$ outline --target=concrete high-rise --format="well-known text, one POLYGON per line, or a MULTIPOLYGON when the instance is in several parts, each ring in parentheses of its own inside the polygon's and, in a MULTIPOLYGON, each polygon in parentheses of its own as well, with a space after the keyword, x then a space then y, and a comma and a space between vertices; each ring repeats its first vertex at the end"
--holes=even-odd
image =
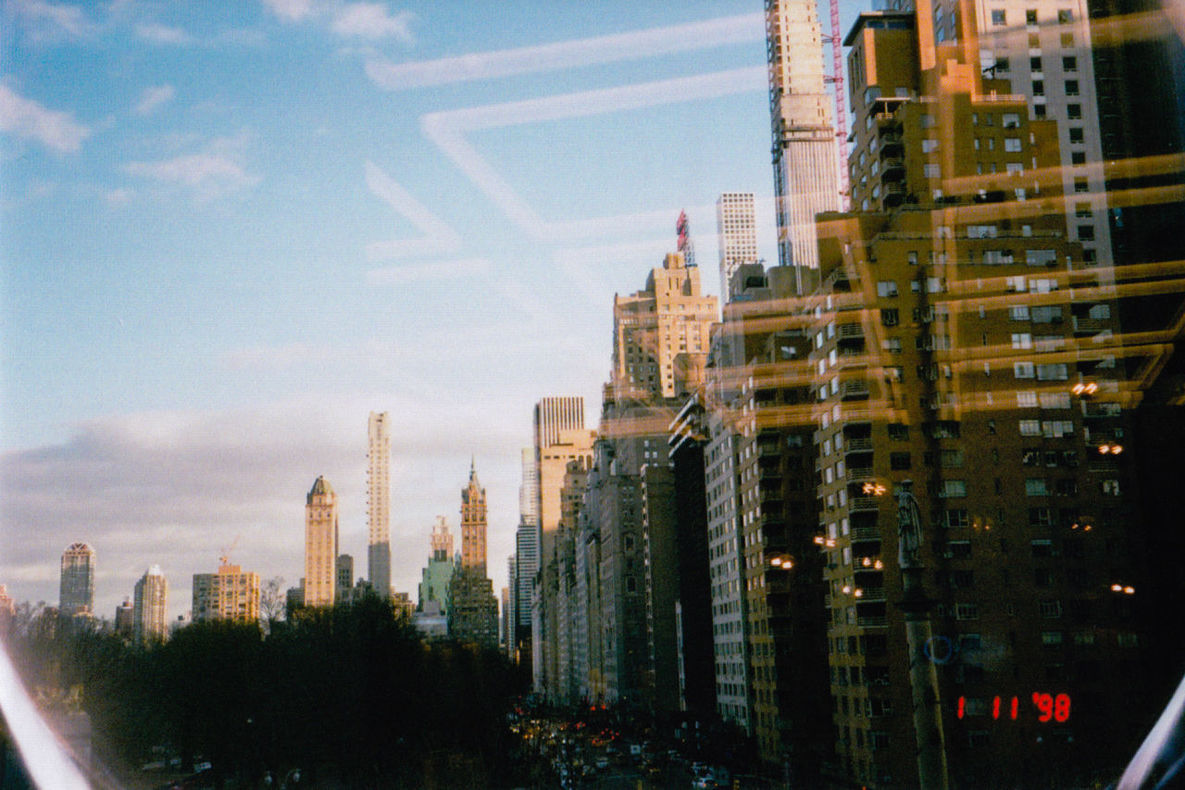
POLYGON ((461 495, 461 528, 462 536, 461 559, 450 586, 449 629, 451 635, 459 639, 472 641, 491 646, 498 644, 498 604, 493 592, 492 582, 487 575, 487 514, 486 493, 476 474, 475 466, 471 464, 469 480, 461 495))
POLYGON ((63 617, 93 614, 95 563, 95 552, 87 543, 78 542, 70 545, 61 556, 59 612, 63 617))
POLYGON ((391 592, 390 521, 390 441, 388 412, 370 412, 368 426, 368 473, 367 477, 368 505, 368 578, 372 589, 382 597, 389 597, 391 592))
POLYGON ((522 482, 519 491, 519 503, 520 519, 515 538, 514 574, 511 578, 513 586, 511 597, 514 610, 512 631, 515 639, 512 656, 521 661, 529 659, 531 652, 531 610, 534 582, 539 566, 539 527, 538 510, 539 502, 538 469, 535 463, 535 452, 533 448, 523 448, 521 452, 522 482))
POLYGON ((769 87, 779 258, 782 266, 795 266, 799 293, 805 293, 818 266, 815 226, 815 214, 842 209, 838 175, 839 158, 832 118, 832 100, 825 89, 821 30, 814 0, 765 0, 770 83, 769 87))
POLYGON ((259 618, 260 590, 259 573, 243 571, 240 566, 230 564, 224 556, 215 574, 193 574, 193 587, 192 619, 194 623, 212 620, 228 620, 247 623, 257 622, 259 618))
POLYGON ((352 602, 354 591, 354 560, 351 554, 339 554, 335 561, 335 602, 352 602))
POLYGON ((158 565, 152 565, 137 582, 134 589, 133 618, 133 639, 139 643, 165 640, 168 634, 167 595, 168 588, 167 581, 158 565))
POLYGON ((305 525, 305 552, 304 605, 320 607, 333 606, 336 599, 336 565, 339 535, 337 498, 333 489, 323 476, 319 476, 315 481, 306 498, 305 525))
POLYGON ((733 299, 732 277, 740 265, 756 263, 758 259, 754 198, 753 193, 728 192, 720 195, 716 202, 717 220, 717 234, 719 247, 720 301, 722 305, 733 299))
POLYGON ((613 365, 610 384, 614 399, 670 398, 690 392, 702 378, 710 339, 710 328, 718 316, 717 297, 701 294, 700 268, 686 266, 682 254, 670 253, 665 256, 662 266, 652 269, 642 290, 626 296, 614 295, 613 365))

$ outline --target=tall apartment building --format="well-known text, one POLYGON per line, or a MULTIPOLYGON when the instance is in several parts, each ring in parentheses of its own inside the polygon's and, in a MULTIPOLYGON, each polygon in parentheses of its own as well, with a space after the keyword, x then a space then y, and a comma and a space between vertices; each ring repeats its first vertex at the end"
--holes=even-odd
POLYGON ((151 565, 134 586, 133 619, 133 639, 138 643, 161 641, 168 637, 167 593, 168 589, 167 581, 158 565, 151 565))
POLYGON ((475 467, 471 464, 469 480, 461 495, 461 559, 449 587, 449 631, 452 636, 496 647, 498 643, 498 604, 493 592, 492 582, 487 575, 487 513, 486 494, 477 477, 475 467))
POLYGON ((702 378, 710 337, 710 328, 718 314, 717 297, 701 294, 700 268, 686 266, 681 253, 670 253, 665 256, 662 266, 653 268, 643 289, 627 296, 615 295, 613 366, 610 385, 614 388, 613 399, 671 398, 691 391, 702 378))
POLYGON ((753 193, 726 192, 719 196, 716 204, 717 234, 719 250, 720 300, 722 305, 732 300, 733 296, 731 285, 734 274, 741 265, 756 263, 758 258, 754 197, 753 193))
POLYGON ((258 573, 242 571, 241 566, 229 564, 228 558, 223 557, 215 574, 193 574, 192 619, 194 623, 213 620, 227 620, 246 623, 253 623, 259 621, 260 581, 258 573))
POLYGON ((782 266, 796 266, 799 293, 806 293, 810 284, 810 272, 818 269, 815 227, 815 214, 842 209, 838 175, 838 155, 832 118, 831 99, 825 90, 821 32, 814 0, 766 0, 766 29, 774 179, 775 187, 779 258, 782 266))
POLYGON ((334 599, 336 603, 349 603, 353 601, 355 592, 354 579, 354 559, 352 555, 346 554, 339 554, 335 560, 335 588, 334 599))
POLYGON ((87 543, 78 542, 72 544, 64 550, 61 558, 60 579, 59 612, 62 617, 93 614, 95 563, 95 552, 87 543))
POLYGON ((520 518, 515 537, 515 574, 511 579, 513 584, 515 652, 516 660, 526 660, 531 654, 531 608, 534 580, 539 568, 539 533, 538 510, 539 503, 538 470, 536 466, 534 448, 523 448, 521 452, 522 481, 519 491, 519 508, 520 518))
POLYGON ((595 432, 584 428, 583 399, 579 397, 548 397, 541 400, 534 408, 534 470, 533 479, 537 496, 536 510, 538 527, 538 568, 531 590, 532 671, 535 691, 546 694, 555 687, 558 631, 555 597, 558 590, 552 576, 546 575, 546 569, 555 562, 556 533, 561 519, 563 502, 562 492, 569 462, 590 459, 595 432))
POLYGON ((339 543, 338 508, 337 497, 328 481, 319 475, 306 497, 305 526, 305 569, 303 590, 305 606, 325 607, 334 605, 336 598, 336 564, 339 543))
POLYGON ((1123 763, 1117 732, 1137 728, 1128 718, 1139 640, 1132 623, 1131 581, 1139 572, 1139 540, 1125 498, 1128 476, 1115 448, 1124 449, 1124 410, 1133 397, 1115 360, 1124 353, 1113 332, 1111 275, 1100 275, 1080 233, 1066 227, 1063 172, 1062 129, 1052 118, 1041 119, 1024 96, 983 69, 975 15, 991 11, 968 4, 917 3, 916 12, 863 13, 847 38, 856 133, 851 161, 854 204, 882 210, 824 217, 820 225, 821 284, 811 300, 815 445, 818 450, 820 527, 816 540, 824 558, 828 614, 827 645, 839 776, 872 787, 913 786, 947 772, 955 786, 1085 783, 1123 763), (925 643, 933 678, 927 679, 912 634, 923 625, 934 635, 925 643), (919 580, 925 593, 906 601, 911 577, 919 580))
POLYGON ((385 598, 391 595, 390 564, 390 451, 389 417, 387 412, 370 412, 368 424, 368 464, 367 487, 368 525, 368 580, 375 593, 385 598))

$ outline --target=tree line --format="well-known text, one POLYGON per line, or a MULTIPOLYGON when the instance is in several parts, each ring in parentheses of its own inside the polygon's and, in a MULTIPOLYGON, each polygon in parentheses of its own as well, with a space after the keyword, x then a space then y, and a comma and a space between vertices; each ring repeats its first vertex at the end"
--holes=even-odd
POLYGON ((492 787, 510 781, 515 750, 505 720, 515 698, 526 691, 526 677, 498 651, 453 641, 424 641, 404 616, 373 595, 346 607, 298 610, 290 620, 271 623, 266 638, 259 625, 216 621, 189 625, 161 644, 135 645, 113 634, 77 629, 41 627, 35 622, 10 632, 8 643, 30 689, 75 697, 93 724, 95 752, 108 763, 134 767, 165 755, 179 757, 185 767, 205 759, 223 777, 251 787, 269 774, 277 779, 299 768, 306 784, 320 780, 341 786, 376 787, 448 786, 455 783, 492 787))

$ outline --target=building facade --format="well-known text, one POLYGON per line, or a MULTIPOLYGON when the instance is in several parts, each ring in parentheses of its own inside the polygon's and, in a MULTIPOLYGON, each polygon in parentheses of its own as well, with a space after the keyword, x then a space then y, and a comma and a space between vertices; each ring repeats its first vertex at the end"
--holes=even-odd
POLYGON ((70 545, 61 556, 59 611, 62 617, 93 615, 95 564, 95 551, 85 543, 78 542, 70 545))
POLYGON ((196 623, 213 620, 226 620, 245 623, 253 623, 259 621, 260 579, 257 572, 244 572, 239 565, 230 565, 225 556, 214 574, 193 574, 192 621, 196 623))
POLYGON ((487 514, 486 493, 476 474, 475 467, 472 463, 468 483, 461 493, 461 524, 462 542, 460 559, 449 588, 449 632, 452 637, 494 647, 498 646, 498 604, 493 592, 492 582, 487 575, 487 514))
POLYGON ((134 589, 133 618, 133 638, 138 644, 165 640, 168 635, 167 595, 168 589, 167 581, 158 565, 152 565, 137 582, 134 589))
POLYGON ((719 252, 720 290, 720 303, 724 304, 732 300, 731 282, 734 274, 739 266, 758 262, 758 254, 754 197, 753 193, 727 192, 718 197, 716 205, 717 233, 719 252))
POLYGON ((336 563, 338 555, 338 504, 336 494, 327 480, 320 475, 315 481, 306 498, 305 523, 305 571, 303 587, 305 606, 318 607, 334 606, 337 586, 336 563))
POLYGON ((368 463, 367 486, 368 528, 368 578, 371 588, 380 596, 387 597, 391 594, 390 545, 390 447, 389 416, 387 412, 370 412, 368 424, 368 463))
POLYGON ((448 527, 446 516, 437 516, 431 532, 431 551, 427 566, 423 569, 421 582, 419 586, 417 607, 419 611, 429 611, 428 602, 435 602, 439 613, 447 617, 449 602, 449 587, 452 580, 455 568, 453 553, 453 537, 448 527))

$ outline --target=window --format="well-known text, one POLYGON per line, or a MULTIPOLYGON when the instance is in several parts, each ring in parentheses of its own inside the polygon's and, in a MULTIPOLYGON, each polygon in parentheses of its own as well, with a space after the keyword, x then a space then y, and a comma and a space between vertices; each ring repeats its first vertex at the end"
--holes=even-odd
POLYGON ((1077 71, 1077 58, 1074 56, 1063 56, 1062 61, 1062 65, 1063 71, 1069 72, 1073 72, 1077 71))
POLYGON ((1059 631, 1046 631, 1041 633, 1042 644, 1048 646, 1055 646, 1063 644, 1063 634, 1059 631))
POLYGON ((1087 179, 1074 179, 1074 189, 1075 193, 1086 193, 1090 191, 1087 179))
POLYGON ((897 282, 893 281, 879 281, 877 284, 877 290, 878 296, 883 298, 896 297, 898 294, 897 282))
POLYGON ((1042 428, 1039 420, 1019 420, 1019 431, 1022 436, 1038 436, 1042 434, 1042 428))
POLYGON ((1029 379, 1034 377, 1034 364, 1031 362, 1018 362, 1013 364, 1014 370, 1014 377, 1018 379, 1029 379))
POLYGON ((973 620, 979 618, 979 609, 977 604, 971 603, 956 603, 955 608, 955 615, 957 620, 973 620))
POLYGON ((1021 408, 1033 408, 1037 407, 1038 403, 1037 393, 1034 391, 1016 391, 1017 406, 1021 408))
POLYGON ((887 427, 889 438, 893 440, 906 441, 909 439, 909 426, 901 423, 890 423, 887 427))
POLYGON ((1013 349, 1030 349, 1032 346, 1032 337, 1030 333, 1013 333, 1011 336, 1011 344, 1013 349))
POLYGON ((899 324, 899 311, 895 308, 883 309, 880 312, 882 325, 887 327, 896 326, 899 324))
POLYGON ((887 338, 882 341, 882 349, 887 352, 894 353, 900 353, 902 350, 902 343, 900 338, 892 337, 894 338, 887 338))
POLYGON ((1030 70, 1035 73, 1043 71, 1042 62, 1042 58, 1039 56, 1032 56, 1030 59, 1030 70))
POLYGON ((1069 130, 1069 141, 1073 144, 1082 144, 1084 141, 1084 131, 1082 127, 1071 127, 1069 130))
POLYGON ((1027 9, 1025 13, 1026 17, 1026 25, 1032 26, 1033 25, 1037 25, 1038 21, 1038 18, 1036 9, 1027 9))
POLYGON ((1014 321, 1030 321, 1030 308, 1026 305, 1011 306, 1009 311, 1010 319, 1014 321))
POLYGON ((894 452, 890 454, 890 468, 893 470, 907 470, 911 468, 911 457, 909 452, 894 452))
POLYGON ((923 165, 923 171, 924 177, 932 179, 941 178, 941 169, 939 164, 928 163, 923 165))
POLYGON ((1032 91, 1034 96, 1045 96, 1045 89, 1043 80, 1034 80, 1032 83, 1032 91))
POLYGON ((1084 151, 1073 151, 1071 154, 1071 165, 1081 165, 1086 163, 1086 156, 1084 151))
POLYGON ((1065 80, 1064 91, 1066 96, 1079 96, 1079 84, 1078 80, 1065 80))
POLYGON ((1048 488, 1047 481, 1043 478, 1027 478, 1025 482, 1025 492, 1027 496, 1047 496, 1051 493, 1048 488))
POLYGON ((935 152, 938 148, 938 139, 928 138, 922 140, 922 153, 930 153, 935 152))
POLYGON ((1063 381, 1068 379, 1068 366, 1064 363, 1056 363, 1054 364, 1042 364, 1036 366, 1036 379, 1044 381, 1063 381))
POLYGON ((1071 10, 1067 9, 1062 9, 1057 11, 1057 19, 1059 24, 1067 24, 1073 21, 1073 15, 1071 10))
POLYGON ((965 528, 970 526, 970 521, 967 509, 960 508, 958 509, 949 509, 944 512, 944 525, 948 528, 965 528))
POLYGON ((1016 113, 1004 113, 1002 116, 1002 124, 1005 129, 1015 129, 1020 127, 1020 116, 1016 113))
POLYGON ((1062 609, 1060 601, 1054 600, 1052 601, 1041 601, 1039 605, 1040 616, 1047 619, 1053 619, 1060 618, 1062 614, 1062 609))
POLYGON ((1006 24, 1006 15, 1004 10, 997 9, 991 11, 991 24, 994 26, 1002 26, 1006 24))
POLYGON ((1095 230, 1093 225, 1080 225, 1077 227, 1078 235, 1078 239, 1081 241, 1093 241, 1095 238, 1095 230))
POLYGON ((966 483, 962 480, 947 480, 942 482, 942 486, 940 490, 939 496, 943 498, 948 498, 965 497, 967 492, 966 483))

